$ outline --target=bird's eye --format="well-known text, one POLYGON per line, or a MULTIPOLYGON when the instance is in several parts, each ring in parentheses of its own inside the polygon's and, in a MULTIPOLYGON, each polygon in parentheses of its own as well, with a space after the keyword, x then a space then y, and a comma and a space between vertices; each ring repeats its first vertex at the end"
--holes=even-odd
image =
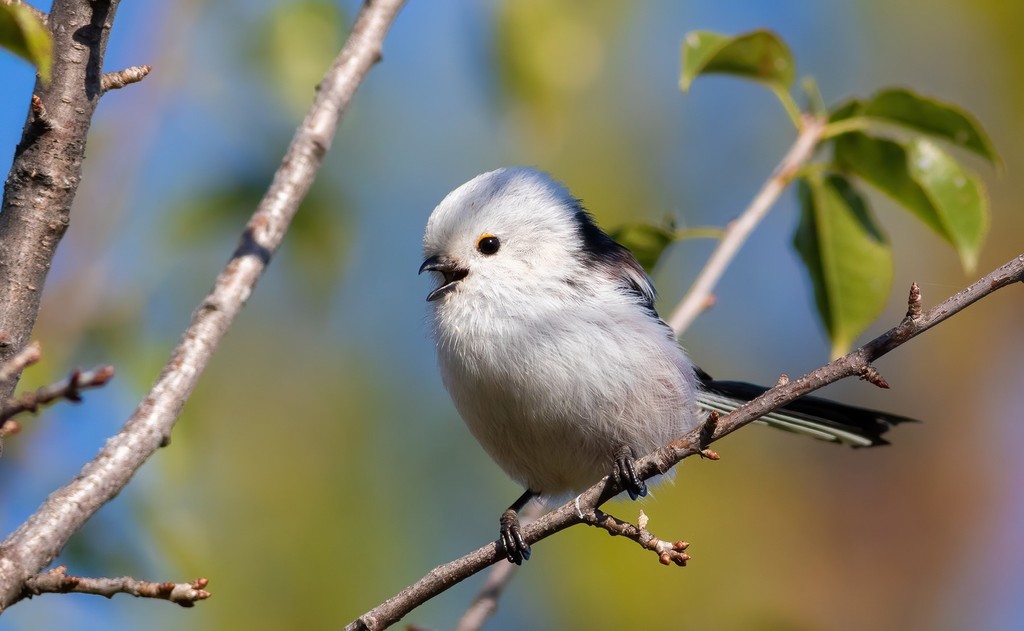
POLYGON ((489 234, 484 234, 479 238, 477 246, 478 251, 483 254, 488 256, 497 253, 500 247, 500 241, 496 236, 489 234))

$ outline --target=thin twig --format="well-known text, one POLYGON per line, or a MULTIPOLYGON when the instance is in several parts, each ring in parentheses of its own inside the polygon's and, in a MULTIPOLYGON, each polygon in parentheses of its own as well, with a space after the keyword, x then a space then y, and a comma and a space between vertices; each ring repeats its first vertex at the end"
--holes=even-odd
POLYGON ((40 406, 46 405, 61 399, 65 399, 76 403, 81 401, 81 391, 105 385, 114 376, 114 368, 108 365, 104 365, 85 372, 75 370, 63 381, 47 386, 42 387, 35 391, 26 392, 16 399, 9 401, 4 405, 0 407, 0 423, 20 414, 26 412, 37 412, 40 406))
MULTIPOLYGON (((897 326, 852 352, 798 379, 784 380, 757 398, 716 421, 713 428, 702 426, 638 461, 636 465, 638 474, 644 479, 667 472, 679 462, 706 449, 708 443, 716 441, 771 411, 779 408, 810 392, 843 378, 859 375, 862 369, 880 357, 995 291, 1010 284, 1024 281, 1024 253, 916 318, 905 317, 897 326)), ((368 629, 377 630, 386 628, 420 605, 470 576, 505 558, 496 540, 460 558, 436 567, 415 583, 361 616, 347 626, 348 630, 368 629)), ((531 545, 584 520, 579 515, 587 515, 623 490, 613 478, 605 477, 591 488, 532 523, 523 527, 523 537, 531 545)))
POLYGON ((122 88, 127 85, 141 81, 151 72, 152 68, 150 65, 141 65, 137 66, 132 66, 119 71, 105 73, 100 77, 101 92, 122 88))
POLYGON ((121 593, 138 597, 167 600, 183 607, 192 607, 197 602, 209 598, 211 594, 205 590, 208 584, 207 578, 200 578, 189 583, 156 582, 142 581, 130 577, 108 578, 88 578, 68 575, 66 566, 60 566, 49 571, 28 578, 25 582, 23 599, 46 593, 81 593, 99 595, 109 598, 121 593))
POLYGON ((4 384, 12 380, 17 378, 26 367, 35 363, 41 358, 41 347, 38 342, 31 342, 7 361, 0 366, 0 384, 4 384))
POLYGON ((193 320, 152 388, 120 431, 108 440, 102 450, 69 484, 50 495, 41 507, 0 545, 0 608, 5 608, 22 598, 25 581, 51 563, 70 538, 99 508, 118 494, 147 459, 169 440, 171 430, 208 361, 255 286, 285 234, 291 220, 330 147, 339 120, 368 71, 380 59, 382 41, 405 0, 369 0, 363 4, 344 47, 318 87, 314 103, 296 132, 269 188, 246 227, 239 246, 215 282, 214 288, 193 313, 193 320))
POLYGON ((827 120, 810 115, 805 115, 800 133, 791 148, 776 167, 757 195, 739 217, 726 228, 726 232, 690 289, 666 321, 678 335, 687 329, 694 319, 713 302, 711 297, 715 286, 743 244, 803 165, 811 158, 821 139, 827 120))
POLYGON ((677 541, 671 542, 660 539, 648 531, 646 527, 647 517, 641 510, 641 518, 637 525, 618 518, 595 508, 594 510, 583 513, 583 523, 603 529, 613 536, 622 536, 635 542, 643 548, 655 552, 661 564, 666 565, 674 564, 678 566, 685 566, 691 557, 683 552, 691 545, 684 541, 677 541))

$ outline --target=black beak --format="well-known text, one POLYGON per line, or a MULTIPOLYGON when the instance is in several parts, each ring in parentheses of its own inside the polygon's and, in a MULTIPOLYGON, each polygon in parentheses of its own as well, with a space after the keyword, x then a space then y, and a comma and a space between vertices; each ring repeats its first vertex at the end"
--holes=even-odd
POLYGON ((454 260, 443 255, 435 255, 426 259, 419 268, 419 275, 426 271, 437 272, 443 276, 443 283, 429 294, 426 299, 428 302, 437 300, 454 289, 460 281, 468 275, 468 270, 463 269, 458 267, 454 260))

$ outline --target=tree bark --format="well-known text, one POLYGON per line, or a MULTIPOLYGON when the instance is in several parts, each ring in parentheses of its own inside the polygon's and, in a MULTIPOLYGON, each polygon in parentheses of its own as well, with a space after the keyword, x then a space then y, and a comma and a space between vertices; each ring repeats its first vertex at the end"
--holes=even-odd
MULTIPOLYGON (((4 362, 27 344, 37 318, 42 290, 58 245, 69 225, 71 207, 79 185, 87 137, 92 117, 101 94, 102 61, 119 0, 55 0, 48 21, 53 37, 54 53, 51 82, 46 86, 37 78, 26 123, 5 185, 0 217, 0 334, 0 363, 4 362)), ((18 380, 14 379, 0 386, 0 401, 9 399, 18 380)))

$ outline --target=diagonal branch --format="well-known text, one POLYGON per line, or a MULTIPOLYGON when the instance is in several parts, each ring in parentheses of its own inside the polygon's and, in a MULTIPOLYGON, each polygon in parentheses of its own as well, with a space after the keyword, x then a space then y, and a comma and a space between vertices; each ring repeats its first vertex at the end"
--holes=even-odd
POLYGON ((59 566, 51 570, 28 578, 25 582, 23 599, 46 593, 81 593, 99 595, 109 598, 121 593, 143 598, 161 599, 186 607, 192 607, 196 602, 210 598, 210 593, 205 590, 209 580, 204 577, 188 583, 157 582, 143 581, 129 577, 109 578, 95 578, 79 577, 68 575, 66 566, 59 566))
POLYGON ((313 105, 299 126, 269 188, 246 227, 236 251, 215 281, 214 287, 194 312, 192 321, 156 382, 123 427, 69 484, 50 495, 40 508, 0 545, 0 610, 21 599, 26 580, 51 563, 76 530, 126 485, 137 470, 161 446, 167 444, 172 429, 186 401, 217 346, 252 291, 282 239, 299 204, 310 187, 323 158, 330 147, 339 120, 367 72, 380 59, 382 41, 405 0, 369 0, 364 3, 344 47, 319 85, 313 105))
MULTIPOLYGON (((997 290, 1017 282, 1024 282, 1024 253, 926 312, 920 310, 920 292, 916 285, 911 289, 907 315, 897 326, 852 352, 795 380, 780 379, 780 383, 752 401, 719 419, 713 419, 682 437, 637 461, 637 470, 643 480, 668 471, 683 459, 701 453, 714 457, 706 448, 709 443, 718 440, 771 411, 783 406, 812 391, 844 378, 863 375, 875 360, 997 290)), ((361 616, 345 628, 350 631, 363 629, 376 630, 387 628, 423 603, 458 583, 505 558, 496 541, 492 542, 460 558, 436 567, 415 583, 361 616)), ((595 519, 600 506, 623 490, 612 478, 606 477, 591 488, 531 524, 524 526, 522 532, 527 543, 533 544, 571 526, 595 519)))
POLYGON ((799 171, 813 155, 825 130, 826 120, 810 115, 804 115, 801 130, 795 142, 777 166, 758 194, 744 212, 726 228, 725 234, 690 289, 666 321, 679 336, 692 322, 713 300, 712 290, 746 240, 799 171))

